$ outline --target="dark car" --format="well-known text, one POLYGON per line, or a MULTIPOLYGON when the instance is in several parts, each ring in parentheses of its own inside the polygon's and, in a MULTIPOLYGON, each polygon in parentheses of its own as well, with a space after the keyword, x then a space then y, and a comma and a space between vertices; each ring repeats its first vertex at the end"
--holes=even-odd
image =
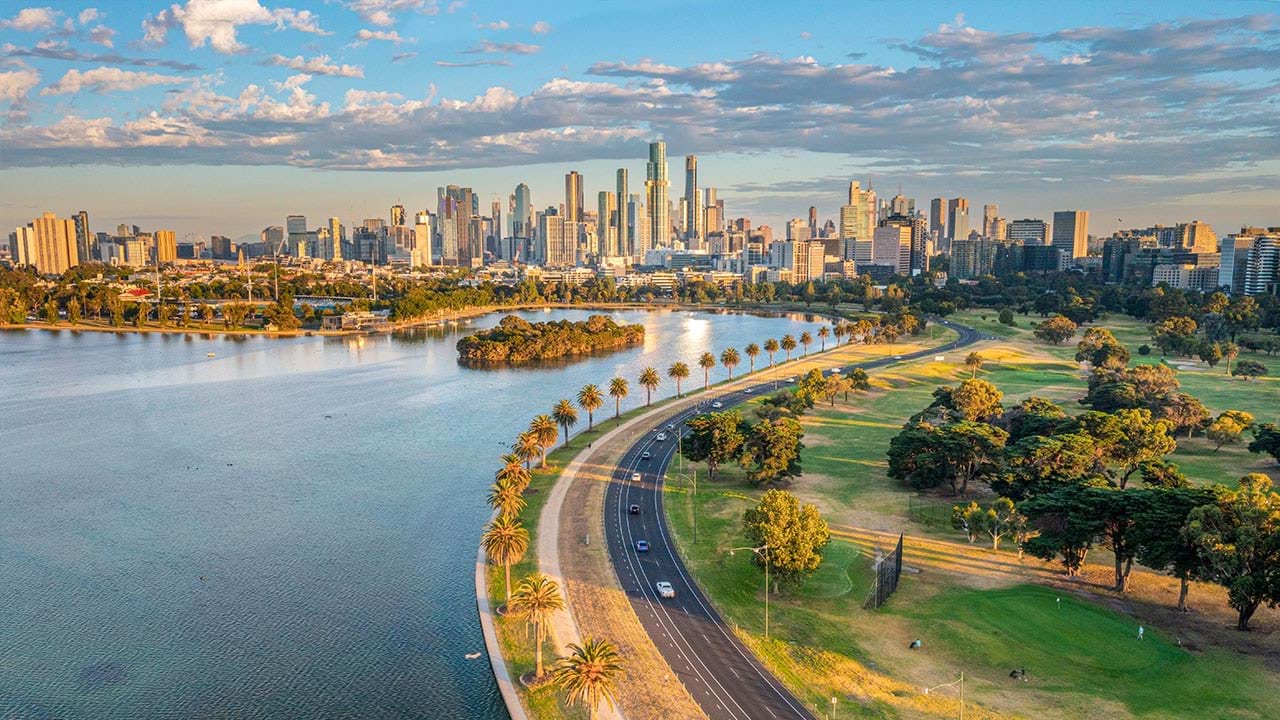
POLYGON ((640 506, 637 504, 631 504, 628 510, 629 514, 636 515, 640 514, 640 506))
POLYGON ((637 552, 647 552, 649 549, 649 543, 645 540, 638 540, 635 545, 637 552))

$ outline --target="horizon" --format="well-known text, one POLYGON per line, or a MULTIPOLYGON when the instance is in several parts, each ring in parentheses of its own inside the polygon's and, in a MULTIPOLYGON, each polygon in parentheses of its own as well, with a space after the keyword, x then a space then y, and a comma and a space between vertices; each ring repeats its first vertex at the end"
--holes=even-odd
POLYGON ((1217 9, 1175 2, 1120 12, 1103 3, 1048 8, 981 3, 885 9, 863 16, 861 7, 738 8, 723 2, 653 6, 569 3, 552 9, 424 0, 305 2, 193 0, 98 8, 93 2, 48 6, 0 1, 0 164, 7 181, 0 217, 6 232, 49 210, 63 217, 87 209, 95 229, 126 223, 202 236, 248 236, 300 213, 311 223, 335 215, 350 227, 401 202, 409 211, 434 207, 436 186, 474 187, 483 207, 527 183, 536 209, 562 202, 565 172, 582 172, 588 208, 622 166, 639 192, 648 141, 666 139, 672 200, 683 194, 682 156, 699 155, 699 188, 716 187, 728 214, 779 230, 814 204, 822 220, 835 218, 849 180, 869 182, 886 198, 900 189, 923 210, 934 197, 967 197, 975 210, 993 202, 1005 218, 1051 218, 1055 209, 1089 210, 1091 234, 1104 236, 1117 229, 1203 220, 1223 236, 1244 225, 1276 225, 1274 191, 1280 159, 1275 66, 1280 68, 1280 17, 1273 2, 1241 2, 1217 9), (727 16, 744 32, 725 32, 727 16))

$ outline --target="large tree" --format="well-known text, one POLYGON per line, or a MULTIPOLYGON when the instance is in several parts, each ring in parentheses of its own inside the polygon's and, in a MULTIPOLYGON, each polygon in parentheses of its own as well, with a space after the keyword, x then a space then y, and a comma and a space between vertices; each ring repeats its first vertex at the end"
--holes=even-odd
POLYGON ((652 393, 660 383, 660 378, 657 371, 652 367, 645 367, 642 371, 638 379, 639 384, 646 389, 646 406, 651 405, 652 393))
POLYGON ((570 428, 578 421, 578 415, 577 410, 568 399, 562 399, 553 406, 551 416, 555 421, 559 425, 563 428, 564 441, 564 447, 568 445, 570 438, 570 428))
POLYGON ((945 484, 957 495, 966 495, 970 483, 992 477, 999 470, 1002 450, 1008 437, 1004 430, 984 423, 969 421, 961 421, 937 426, 924 422, 910 423, 897 435, 891 439, 888 454, 890 476, 918 489, 932 488, 945 484))
POLYGON ((721 352, 720 358, 720 362, 726 369, 728 373, 728 379, 732 381, 733 373, 733 368, 737 366, 740 362, 740 356, 738 352, 735 348, 730 347, 721 352))
POLYGON ((624 661, 616 646, 611 641, 587 637, 581 645, 569 643, 570 654, 557 662, 553 674, 557 687, 566 692, 568 703, 572 705, 586 704, 591 720, 596 719, 601 703, 606 702, 614 708, 618 681, 624 673, 624 661))
POLYGON ((593 412, 603 406, 604 400, 603 395, 598 387, 594 384, 586 384, 579 392, 576 398, 578 405, 588 412, 589 424, 588 430, 593 429, 593 412))
POLYGON ((629 386, 627 380, 621 377, 614 377, 609 384, 608 394, 615 399, 615 420, 620 416, 620 403, 629 393, 629 386))
POLYGON ((1036 338, 1058 346, 1075 335, 1078 325, 1063 315, 1058 315, 1041 322, 1033 332, 1036 338))
POLYGON ((767 563, 774 579, 780 581, 798 581, 817 570, 823 559, 822 553, 830 538, 830 531, 827 523, 820 515, 816 506, 809 504, 802 505, 796 496, 784 490, 772 489, 764 493, 757 505, 747 510, 744 515, 744 529, 751 542, 768 549, 755 555, 757 563, 763 565, 767 563))
POLYGON ((1186 612, 1190 580, 1196 577, 1202 565, 1198 548, 1184 529, 1193 508, 1216 502, 1216 491, 1208 488, 1174 487, 1157 487, 1132 492, 1136 500, 1134 508, 1135 535, 1138 561, 1148 567, 1166 572, 1181 581, 1177 608, 1186 612))
POLYGON ((508 602, 511 614, 531 625, 536 642, 535 651, 536 663, 535 678, 544 676, 542 646, 544 638, 549 635, 549 624, 554 613, 565 608, 565 603, 557 582, 541 573, 535 573, 518 583, 508 602))
POLYGON ((1020 505, 1022 512, 1027 516, 1030 527, 1037 532, 1024 542, 1023 546, 1027 553, 1047 561, 1059 559, 1070 578, 1078 575, 1090 550, 1103 527, 1103 518, 1097 516, 1091 500, 1094 489, 1079 485, 1069 485, 1031 498, 1020 505))
POLYGON ((1280 462, 1280 427, 1272 423, 1263 423, 1252 428, 1253 439, 1248 446, 1249 451, 1255 453, 1264 453, 1269 455, 1278 462, 1280 462))
POLYGON ((683 438, 681 450, 685 457, 692 462, 707 462, 709 480, 714 480, 717 468, 722 464, 738 460, 741 455, 744 438, 742 417, 738 411, 730 410, 696 416, 685 422, 691 431, 683 438))
POLYGON ((486 526, 481 538, 482 548, 490 562, 504 567, 505 582, 504 587, 504 597, 509 599, 512 590, 510 574, 510 567, 521 560, 529 547, 529 533, 516 518, 498 516, 486 526))
POLYGON ((704 370, 704 391, 709 387, 709 372, 716 364, 716 358, 711 352, 705 352, 700 355, 698 362, 699 367, 704 370))
POLYGON ((758 485, 774 485, 783 483, 801 474, 800 455, 803 445, 801 441, 803 431, 799 421, 789 417, 779 417, 771 420, 763 420, 750 427, 745 437, 741 462, 748 470, 748 480, 758 485))
POLYGON ((1261 605, 1275 606, 1280 600, 1280 496, 1272 490, 1271 480, 1265 475, 1254 473, 1241 478, 1239 489, 1224 491, 1216 503, 1199 507, 1191 511, 1186 531, 1199 550, 1203 563, 1200 576, 1226 587, 1230 604, 1238 613, 1237 630, 1248 630, 1251 618, 1261 605))

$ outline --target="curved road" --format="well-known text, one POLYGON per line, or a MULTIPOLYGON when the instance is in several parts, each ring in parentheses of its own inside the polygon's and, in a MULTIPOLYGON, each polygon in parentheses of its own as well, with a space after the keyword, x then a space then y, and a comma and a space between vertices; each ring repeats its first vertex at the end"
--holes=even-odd
MULTIPOLYGON (((711 720, 736 720, 814 717, 804 704, 766 670, 723 621, 687 571, 674 546, 664 514, 662 484, 666 470, 677 449, 677 434, 687 431, 683 423, 717 400, 726 409, 753 397, 752 388, 767 390, 765 382, 719 395, 667 417, 628 449, 613 474, 604 507, 607 542, 614 570, 644 628, 686 688, 711 720), (654 584, 660 581, 672 583, 676 597, 660 599, 654 584), (646 553, 636 550, 638 540, 646 540, 650 548, 646 553), (630 505, 639 505, 639 514, 629 513, 630 505), (664 432, 666 440, 657 439, 664 432)), ((869 369, 952 351, 984 339, 994 339, 965 326, 943 322, 960 334, 958 340, 940 347, 849 366, 869 369)))

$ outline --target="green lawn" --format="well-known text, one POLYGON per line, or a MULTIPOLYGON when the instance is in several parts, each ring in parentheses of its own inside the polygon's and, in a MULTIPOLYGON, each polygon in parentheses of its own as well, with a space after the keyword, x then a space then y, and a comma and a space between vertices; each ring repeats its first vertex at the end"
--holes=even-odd
POLYGON ((1013 684, 1013 689, 1047 693, 1062 716, 1093 717, 1105 714, 1099 701, 1120 703, 1136 718, 1263 718, 1280 716, 1280 697, 1275 692, 1275 679, 1247 661, 1225 651, 1189 652, 1157 630, 1149 627, 1142 641, 1137 640, 1138 623, 1134 619, 1049 588, 1027 585, 1004 589, 982 590, 955 588, 938 594, 921 603, 893 602, 886 609, 902 618, 924 642, 923 653, 942 653, 975 681, 1008 686, 1010 669, 1026 668, 1027 685, 1013 684))

